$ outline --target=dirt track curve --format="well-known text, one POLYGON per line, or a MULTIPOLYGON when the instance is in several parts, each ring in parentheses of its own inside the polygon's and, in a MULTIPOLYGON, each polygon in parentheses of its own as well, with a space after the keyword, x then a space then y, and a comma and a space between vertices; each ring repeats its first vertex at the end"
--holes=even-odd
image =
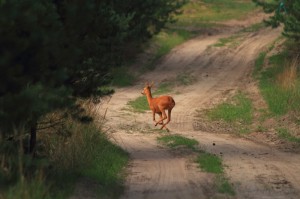
POLYGON ((300 199, 300 161, 299 154, 281 152, 269 146, 220 132, 212 133, 194 130, 196 124, 194 119, 195 111, 206 107, 207 104, 224 98, 225 94, 236 91, 247 84, 251 68, 257 55, 280 35, 280 30, 267 28, 256 32, 244 33, 243 38, 235 48, 222 47, 208 47, 217 42, 219 38, 231 36, 232 31, 225 32, 215 35, 197 37, 177 47, 158 64, 155 70, 142 76, 139 85, 127 88, 118 89, 109 101, 104 101, 102 105, 103 110, 107 108, 106 123, 114 140, 129 153, 131 157, 126 184, 126 191, 122 198, 135 199, 141 198, 150 199, 174 199, 179 198, 202 199, 209 198, 268 199, 300 199), (174 89, 178 91, 171 94, 177 102, 172 114, 172 120, 169 126, 172 134, 179 134, 199 141, 199 147, 209 152, 222 156, 225 166, 226 175, 234 186, 236 196, 225 196, 217 193, 212 189, 214 181, 212 175, 202 172, 193 162, 188 154, 182 155, 176 155, 158 144, 156 139, 160 133, 150 132, 149 128, 154 129, 151 113, 133 113, 127 109, 127 102, 139 96, 143 85, 145 81, 153 81, 157 84, 163 81, 173 81, 180 73, 190 73, 196 80, 193 84, 185 86, 179 86, 174 89))

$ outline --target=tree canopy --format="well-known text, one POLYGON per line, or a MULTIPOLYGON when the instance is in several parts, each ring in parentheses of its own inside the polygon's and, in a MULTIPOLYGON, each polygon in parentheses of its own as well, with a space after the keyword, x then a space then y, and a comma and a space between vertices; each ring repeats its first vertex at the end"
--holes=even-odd
POLYGON ((143 41, 155 34, 167 23, 172 21, 172 17, 185 1, 179 0, 73 0, 38 0, 0 0, 0 126, 0 135, 11 134, 13 129, 22 126, 29 129, 44 115, 55 110, 68 108, 73 105, 76 98, 81 97, 99 96, 104 95, 100 87, 109 83, 111 79, 109 74, 111 67, 122 64, 122 54, 124 50, 123 46, 134 40, 143 41))
POLYGON ((262 7, 266 13, 273 13, 273 15, 267 20, 266 21, 267 24, 273 27, 278 27, 281 23, 282 25, 283 23, 284 27, 283 35, 289 38, 294 39, 298 44, 300 41, 300 0, 274 0, 270 1, 260 0, 253 0, 257 5, 262 6, 262 7))

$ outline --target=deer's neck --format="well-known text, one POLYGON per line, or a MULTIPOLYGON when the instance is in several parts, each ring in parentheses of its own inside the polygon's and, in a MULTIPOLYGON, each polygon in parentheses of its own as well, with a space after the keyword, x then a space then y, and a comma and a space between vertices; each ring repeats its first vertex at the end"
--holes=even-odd
POLYGON ((146 93, 147 100, 149 105, 149 107, 153 98, 151 92, 147 92, 149 93, 146 93))

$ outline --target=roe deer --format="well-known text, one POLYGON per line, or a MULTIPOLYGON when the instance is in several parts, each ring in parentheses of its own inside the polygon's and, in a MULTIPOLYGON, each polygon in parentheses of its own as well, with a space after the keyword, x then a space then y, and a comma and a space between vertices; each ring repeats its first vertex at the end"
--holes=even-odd
POLYGON ((151 90, 152 85, 153 87, 153 82, 151 85, 148 83, 147 83, 142 92, 143 95, 146 95, 149 106, 152 111, 153 116, 153 120, 155 124, 156 127, 158 123, 159 124, 162 125, 161 129, 166 128, 167 131, 169 129, 165 126, 170 122, 171 118, 171 112, 175 105, 175 103, 174 99, 170 96, 162 96, 154 98, 152 97, 151 90), (159 119, 156 123, 155 117, 155 114, 158 114, 160 117, 160 121, 159 119), (168 110, 168 117, 166 114, 165 110, 168 110), (166 119, 167 119, 166 123, 162 122, 166 119))

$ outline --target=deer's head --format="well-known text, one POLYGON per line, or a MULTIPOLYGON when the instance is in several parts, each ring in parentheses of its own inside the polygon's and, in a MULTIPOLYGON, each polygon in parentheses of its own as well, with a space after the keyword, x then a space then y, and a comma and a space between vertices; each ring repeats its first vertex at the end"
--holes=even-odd
POLYGON ((150 93, 151 95, 151 87, 153 87, 154 83, 152 82, 151 84, 147 83, 146 82, 145 86, 142 91, 141 94, 145 95, 150 93))

